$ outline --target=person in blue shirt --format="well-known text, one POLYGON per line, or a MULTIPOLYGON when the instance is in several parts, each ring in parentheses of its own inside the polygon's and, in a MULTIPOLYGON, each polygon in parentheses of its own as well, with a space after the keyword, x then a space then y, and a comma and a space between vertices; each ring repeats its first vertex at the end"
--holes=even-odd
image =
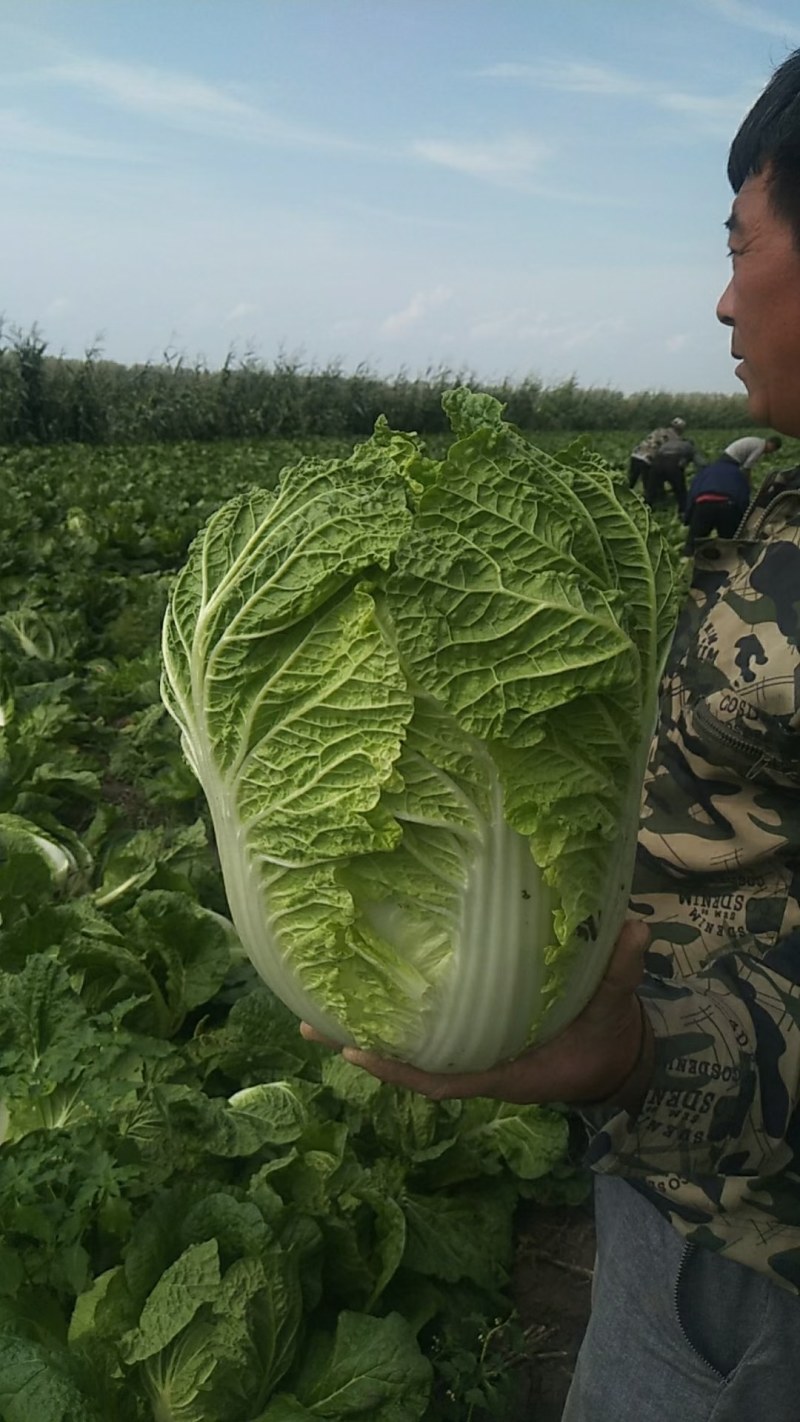
POLYGON ((687 556, 693 555, 697 541, 715 534, 723 538, 733 538, 750 502, 750 476, 748 471, 732 459, 724 455, 696 472, 688 493, 684 517, 688 532, 683 552, 687 556))
POLYGON ((731 443, 717 459, 699 470, 692 482, 682 516, 689 529, 683 554, 691 556, 698 540, 716 534, 723 538, 733 538, 751 499, 751 472, 760 459, 779 450, 783 444, 779 436, 771 435, 765 439, 757 437, 743 437, 731 443))

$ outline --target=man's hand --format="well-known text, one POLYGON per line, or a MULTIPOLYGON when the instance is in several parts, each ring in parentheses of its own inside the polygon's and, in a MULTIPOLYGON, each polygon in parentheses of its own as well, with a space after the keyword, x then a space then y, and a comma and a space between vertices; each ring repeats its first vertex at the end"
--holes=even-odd
MULTIPOLYGON (((643 975, 643 958, 649 935, 644 923, 629 920, 620 933, 608 970, 593 998, 577 1019, 550 1041, 485 1071, 470 1073, 429 1073, 400 1062, 350 1047, 342 1049, 343 1057, 388 1084, 412 1090, 435 1100, 481 1096, 519 1104, 612 1102, 634 1113, 645 1096, 652 1069, 653 1043, 651 1027, 635 991, 643 975)), ((304 1022, 300 1029, 306 1040, 327 1041, 304 1022)))

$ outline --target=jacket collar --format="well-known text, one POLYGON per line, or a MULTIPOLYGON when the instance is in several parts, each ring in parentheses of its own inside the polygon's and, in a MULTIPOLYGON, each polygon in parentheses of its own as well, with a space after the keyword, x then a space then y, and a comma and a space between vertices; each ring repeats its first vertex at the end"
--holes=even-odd
POLYGON ((758 493, 750 505, 737 532, 738 537, 764 538, 775 535, 789 524, 797 522, 800 517, 800 466, 793 469, 773 472, 764 481, 758 493))

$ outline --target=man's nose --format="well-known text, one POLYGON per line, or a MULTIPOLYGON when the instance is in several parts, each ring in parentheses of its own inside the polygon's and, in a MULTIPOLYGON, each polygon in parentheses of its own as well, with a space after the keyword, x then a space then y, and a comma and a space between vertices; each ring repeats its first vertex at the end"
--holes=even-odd
POLYGON ((733 304, 732 281, 729 282, 719 299, 716 309, 716 314, 717 318, 723 325, 731 327, 734 325, 733 304))

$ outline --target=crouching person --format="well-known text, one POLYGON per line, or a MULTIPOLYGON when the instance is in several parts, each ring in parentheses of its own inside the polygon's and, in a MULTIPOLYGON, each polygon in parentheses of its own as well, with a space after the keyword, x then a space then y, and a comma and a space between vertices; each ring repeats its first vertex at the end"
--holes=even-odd
POLYGON ((733 537, 747 509, 750 499, 750 480, 748 471, 732 460, 723 457, 700 469, 691 482, 684 518, 688 530, 684 551, 685 555, 693 555, 697 541, 715 535, 726 539, 733 537))
POLYGON ((688 464, 694 463, 697 468, 705 461, 692 441, 673 434, 661 446, 653 458, 645 482, 645 502, 652 508, 658 505, 663 499, 665 485, 669 486, 674 496, 678 512, 683 516, 686 506, 685 470, 688 464))

